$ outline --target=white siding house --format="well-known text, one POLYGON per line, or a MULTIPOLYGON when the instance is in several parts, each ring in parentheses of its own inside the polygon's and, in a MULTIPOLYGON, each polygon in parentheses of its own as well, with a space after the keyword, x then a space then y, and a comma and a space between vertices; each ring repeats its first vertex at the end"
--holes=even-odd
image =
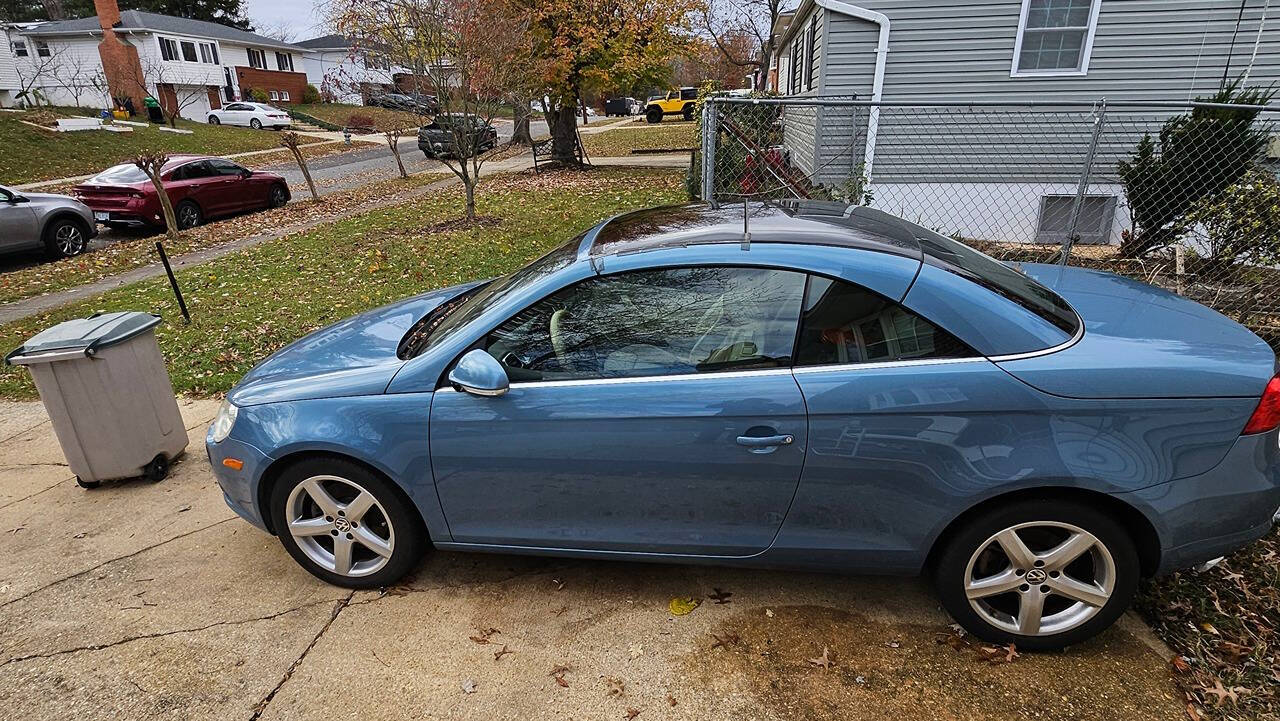
POLYGON ((307 51, 303 62, 308 82, 320 90, 322 97, 333 102, 352 104, 364 104, 372 93, 392 90, 394 86, 393 72, 389 65, 366 53, 353 49, 349 39, 340 35, 326 35, 296 43, 307 51))

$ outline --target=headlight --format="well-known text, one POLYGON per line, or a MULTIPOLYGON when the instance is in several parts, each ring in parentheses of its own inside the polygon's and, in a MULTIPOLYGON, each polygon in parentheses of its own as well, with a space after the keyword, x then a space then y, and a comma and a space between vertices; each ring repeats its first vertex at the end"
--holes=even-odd
POLYGON ((228 400, 224 400, 211 427, 211 437, 214 442, 220 442, 228 437, 235 423, 238 413, 238 408, 228 400))

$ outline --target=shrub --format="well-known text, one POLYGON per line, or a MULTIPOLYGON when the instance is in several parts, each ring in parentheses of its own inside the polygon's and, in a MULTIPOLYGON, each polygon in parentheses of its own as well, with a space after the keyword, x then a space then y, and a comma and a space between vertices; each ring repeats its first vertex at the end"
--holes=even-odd
POLYGON ((320 91, 313 84, 307 84, 304 89, 302 95, 302 103, 307 104, 315 104, 321 101, 320 91))
MULTIPOLYGON (((1130 159, 1117 164, 1135 226, 1121 244, 1120 253, 1126 257, 1136 257, 1151 249, 1170 244, 1182 231, 1187 213, 1201 199, 1215 196, 1242 176, 1267 140, 1265 131, 1252 127, 1259 111, 1197 107, 1190 112, 1170 119, 1160 129, 1158 145, 1148 133, 1143 137, 1130 159)), ((1213 96, 1199 100, 1212 103, 1267 104, 1275 92, 1269 89, 1240 89, 1236 80, 1213 96)))
POLYGON ((348 117, 346 126, 348 129, 372 132, 376 129, 376 121, 371 115, 360 113, 353 113, 348 117))
POLYGON ((254 102, 265 103, 269 101, 269 98, 266 92, 255 88, 245 88, 242 95, 249 101, 254 102))
POLYGON ((1280 183, 1274 174, 1263 169, 1253 168, 1219 194, 1199 201, 1188 215, 1188 222, 1202 228, 1207 252, 1206 261, 1215 266, 1223 267, 1242 260, 1257 265, 1269 265, 1280 263, 1280 183))

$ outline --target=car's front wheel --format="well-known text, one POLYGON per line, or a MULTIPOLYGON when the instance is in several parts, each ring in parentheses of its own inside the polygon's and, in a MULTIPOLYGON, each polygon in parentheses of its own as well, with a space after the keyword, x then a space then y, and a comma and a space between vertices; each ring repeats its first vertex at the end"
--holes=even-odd
POLYGON ((646 121, 651 124, 661 123, 663 119, 663 112, 660 108, 654 107, 646 110, 646 121))
POLYGON ((87 230, 83 223, 69 218, 59 218, 48 225, 45 231, 45 243, 48 254, 54 258, 68 258, 80 254, 87 248, 88 240, 87 230))
POLYGON ((421 557, 426 537, 420 516, 388 480, 355 463, 333 457, 316 457, 299 462, 286 470, 273 488, 270 509, 275 530, 288 553, 309 572, 328 583, 349 588, 372 588, 391 585, 408 573, 421 557))
POLYGON ((288 196, 284 187, 279 184, 273 184, 269 192, 268 204, 270 208, 278 208, 284 206, 288 201, 288 196))
POLYGON ((1141 568, 1134 543, 1126 531, 1112 517, 1080 503, 1056 500, 1022 501, 991 509, 967 521, 957 532, 945 538, 934 568, 934 581, 943 606, 967 631, 980 638, 1032 650, 1058 649, 1088 639, 1109 627, 1127 608, 1137 588, 1141 568))
POLYGON ((219 125, 220 121, 218 117, 211 114, 208 118, 208 123, 212 125, 219 125))
POLYGON ((252 118, 250 121, 250 126, 252 129, 259 130, 262 128, 262 123, 256 118, 252 118))

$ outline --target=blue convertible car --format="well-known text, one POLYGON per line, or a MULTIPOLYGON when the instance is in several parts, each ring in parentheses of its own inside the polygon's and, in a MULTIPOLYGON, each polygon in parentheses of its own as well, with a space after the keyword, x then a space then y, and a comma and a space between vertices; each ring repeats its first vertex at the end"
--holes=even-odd
POLYGON ((1045 265, 1008 266, 924 228, 864 207, 801 202, 654 208, 607 220, 510 276, 427 293, 347 319, 291 344, 252 370, 229 395, 207 437, 208 453, 231 508, 275 536, 305 569, 331 583, 351 587, 386 586, 412 569, 428 544, 435 548, 901 574, 929 573, 948 612, 976 636, 1042 650, 1077 642, 1109 626, 1130 602, 1140 577, 1208 561, 1268 532, 1280 499, 1280 385, 1271 348, 1248 330, 1199 304, 1144 284, 1102 272, 1045 265))

